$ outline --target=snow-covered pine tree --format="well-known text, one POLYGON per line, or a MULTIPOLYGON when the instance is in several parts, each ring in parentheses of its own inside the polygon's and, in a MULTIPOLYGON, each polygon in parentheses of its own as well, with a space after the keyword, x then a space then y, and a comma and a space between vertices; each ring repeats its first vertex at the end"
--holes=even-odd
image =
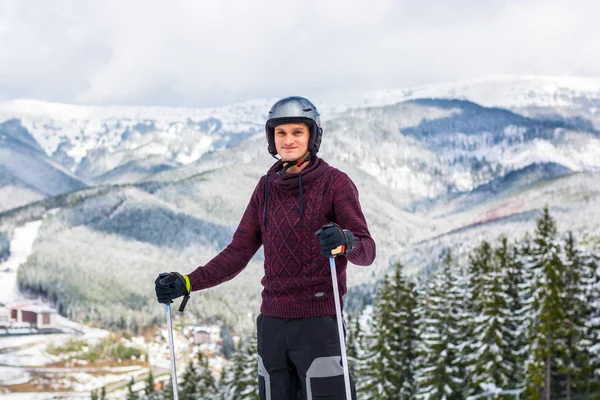
POLYGON ((244 347, 241 352, 242 354, 242 373, 237 384, 239 396, 235 399, 246 400, 258 400, 259 396, 258 391, 258 359, 257 340, 256 331, 253 336, 246 342, 244 347))
POLYGON ((362 400, 390 398, 395 388, 396 376, 397 372, 395 354, 397 349, 389 342, 393 335, 392 329, 391 316, 390 292, 393 290, 388 277, 386 276, 376 295, 373 307, 372 323, 370 329, 365 338, 365 351, 361 371, 361 377, 358 383, 357 391, 362 400))
POLYGON ((360 315, 353 317, 349 314, 347 319, 348 323, 346 337, 346 344, 348 364, 350 373, 354 379, 356 385, 358 385, 359 368, 358 367, 362 350, 361 347, 361 337, 362 333, 360 325, 360 315))
POLYGON ((362 394, 361 398, 388 399, 408 399, 413 398, 416 392, 415 373, 414 368, 416 361, 418 348, 417 331, 417 305, 415 284, 409 281, 404 277, 401 264, 397 264, 391 280, 387 276, 379 291, 374 309, 374 323, 368 339, 364 368, 362 372, 360 390, 362 394))
POLYGON ((574 395, 589 395, 594 390, 594 359, 591 350, 595 342, 595 335, 593 322, 594 316, 594 292, 599 282, 595 276, 596 264, 593 256, 586 250, 577 246, 573 234, 569 231, 561 247, 565 250, 561 254, 563 263, 566 268, 565 282, 566 294, 564 301, 565 310, 566 350, 564 364, 559 371, 561 380, 564 381, 564 397, 568 400, 574 399, 574 395))
POLYGON ((258 357, 256 332, 254 335, 246 340, 241 342, 238 350, 234 355, 219 384, 218 393, 218 398, 225 400, 243 400, 250 399, 254 400, 258 399, 258 357))
MULTIPOLYGON (((506 265, 504 269, 505 292, 507 297, 507 304, 508 316, 505 324, 508 337, 510 344, 504 356, 504 360, 511 366, 508 376, 507 388, 512 389, 522 388, 525 384, 525 365, 527 346, 527 307, 525 307, 525 296, 529 296, 529 276, 523 261, 523 257, 521 253, 522 247, 514 244, 509 245, 506 237, 501 238, 501 249, 507 248, 506 255, 506 265)), ((528 241, 527 237, 523 240, 528 241)))
POLYGON ((215 399, 217 392, 217 385, 216 380, 209 366, 209 359, 207 355, 201 352, 197 354, 196 360, 198 367, 197 374, 198 372, 198 382, 197 387, 199 400, 211 400, 215 399))
POLYGON ((484 279, 491 269, 493 254, 493 250, 491 244, 486 241, 482 241, 479 246, 472 250, 468 257, 468 266, 464 271, 462 277, 464 279, 465 293, 465 299, 464 306, 468 322, 465 332, 465 341, 462 345, 464 354, 466 372, 465 375, 465 386, 462 390, 466 391, 465 395, 477 393, 480 391, 479 382, 475 382, 473 377, 476 372, 477 357, 482 344, 476 340, 476 335, 475 331, 480 324, 479 319, 482 313, 482 294, 484 291, 484 279))
POLYGON ((132 376, 129 383, 128 382, 127 389, 126 400, 138 400, 138 396, 136 392, 133 391, 133 386, 135 383, 133 376, 132 376))
POLYGON ((402 266, 398 264, 394 280, 396 283, 396 297, 398 328, 400 335, 398 340, 400 352, 400 364, 399 391, 398 396, 394 399, 413 399, 417 392, 416 373, 418 365, 420 343, 419 334, 419 303, 417 287, 416 283, 403 276, 402 270, 402 266))
POLYGON ((173 389, 173 382, 172 378, 169 378, 169 379, 164 385, 162 390, 159 395, 160 400, 174 400, 173 389))
POLYGON ((556 223, 545 206, 542 216, 538 220, 529 262, 532 273, 532 286, 530 339, 531 347, 526 365, 527 371, 527 394, 533 400, 543 399, 550 400, 552 393, 561 393, 561 383, 556 374, 558 370, 562 368, 566 350, 566 331, 563 325, 566 315, 563 299, 566 295, 565 278, 565 269, 560 257, 560 247, 558 241, 556 223))
POLYGON ((469 257, 469 265, 467 271, 466 278, 468 282, 468 289, 467 293, 468 299, 468 311, 474 315, 480 315, 483 307, 481 300, 486 289, 485 287, 487 274, 492 270, 493 256, 493 250, 491 244, 486 241, 482 241, 480 245, 472 251, 469 257))
POLYGON ((593 277, 593 283, 591 288, 589 297, 592 308, 592 316, 590 323, 591 336, 594 342, 590 349, 592 356, 593 376, 592 380, 593 384, 591 389, 595 392, 600 392, 600 244, 594 251, 584 258, 594 272, 593 277))
POLYGON ((473 314, 469 330, 471 335, 469 342, 470 353, 468 358, 469 366, 469 377, 474 394, 482 394, 483 385, 492 384, 498 388, 509 389, 509 375, 513 366, 506 361, 505 357, 510 354, 510 332, 506 324, 509 318, 508 303, 504 277, 508 264, 508 246, 506 241, 502 241, 498 249, 494 251, 488 242, 484 242, 474 251, 474 255, 471 259, 471 264, 477 264, 481 266, 471 277, 477 290, 476 297, 472 298, 475 304, 472 308, 478 310, 479 314, 473 314))
POLYGON ((198 390, 198 378, 199 378, 196 366, 193 360, 190 360, 182 376, 182 381, 180 385, 179 396, 180 400, 197 400, 199 395, 198 390))
POLYGON ((151 368, 149 372, 148 376, 145 382, 145 386, 144 391, 145 395, 144 399, 147 400, 158 400, 159 398, 159 394, 155 390, 155 383, 153 373, 151 368))
POLYGON ((436 274, 428 285, 423 302, 423 318, 420 324, 420 332, 419 336, 422 344, 421 353, 422 357, 416 377, 419 387, 415 399, 442 400, 464 399, 465 395, 463 389, 465 382, 463 351, 465 327, 467 317, 463 307, 466 296, 462 287, 458 284, 459 280, 458 274, 454 271, 454 262, 449 250, 443 260, 443 269, 436 274))
MULTIPOLYGON (((353 377, 357 392, 358 397, 361 398, 361 389, 370 381, 372 373, 368 370, 369 339, 372 337, 374 305, 369 305, 363 310, 361 314, 357 315, 353 320, 348 337, 349 339, 353 335, 354 339, 348 342, 347 346, 347 350, 353 354, 353 363, 349 358, 349 364, 352 368, 353 377)), ((373 303, 375 303, 381 284, 379 286, 373 295, 373 303)))
POLYGON ((215 397, 216 400, 231 400, 233 397, 234 386, 233 385, 233 380, 235 365, 234 363, 235 359, 235 352, 230 362, 230 363, 225 366, 222 372, 219 380, 217 384, 217 394, 215 397))

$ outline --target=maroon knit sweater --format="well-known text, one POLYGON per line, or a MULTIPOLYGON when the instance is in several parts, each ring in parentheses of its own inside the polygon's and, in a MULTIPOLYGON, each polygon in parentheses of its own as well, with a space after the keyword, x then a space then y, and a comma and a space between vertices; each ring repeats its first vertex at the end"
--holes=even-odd
POLYGON ((375 243, 371 237, 360 205, 358 192, 355 185, 347 175, 315 156, 301 173, 278 174, 282 163, 276 163, 258 183, 230 244, 219 254, 204 266, 199 267, 189 274, 192 291, 208 288, 233 278, 243 270, 260 247, 264 244, 264 264, 265 274, 261 281, 263 286, 261 311, 264 315, 283 318, 293 318, 335 315, 332 281, 328 257, 322 256, 319 240, 314 234, 323 225, 333 222, 350 231, 356 238, 356 247, 345 255, 336 257, 337 276, 340 287, 340 297, 346 293, 346 268, 348 260, 357 265, 368 266, 374 261, 376 253, 375 243))

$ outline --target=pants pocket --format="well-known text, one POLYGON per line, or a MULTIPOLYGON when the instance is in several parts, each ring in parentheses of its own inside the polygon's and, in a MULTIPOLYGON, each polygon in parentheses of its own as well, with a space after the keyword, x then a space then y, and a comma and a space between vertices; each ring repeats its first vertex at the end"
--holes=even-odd
POLYGON ((324 400, 346 400, 344 376, 339 374, 338 376, 315 378, 311 378, 311 391, 312 399, 317 400, 319 399, 324 400))

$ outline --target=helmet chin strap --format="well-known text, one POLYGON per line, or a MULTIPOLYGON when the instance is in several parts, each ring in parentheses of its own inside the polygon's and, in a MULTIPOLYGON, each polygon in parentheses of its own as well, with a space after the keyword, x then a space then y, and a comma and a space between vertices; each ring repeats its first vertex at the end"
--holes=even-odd
POLYGON ((291 160, 287 161, 287 160, 280 159, 281 164, 282 162, 283 168, 277 173, 281 175, 285 174, 288 169, 294 166, 299 167, 300 167, 305 163, 309 161, 312 157, 311 153, 309 152, 305 157, 297 159, 298 160, 291 160))

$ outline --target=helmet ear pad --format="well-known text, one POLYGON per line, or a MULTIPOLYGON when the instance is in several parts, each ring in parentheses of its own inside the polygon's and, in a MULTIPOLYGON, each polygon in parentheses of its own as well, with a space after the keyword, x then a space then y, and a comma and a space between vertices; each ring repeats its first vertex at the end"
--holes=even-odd
POLYGON ((316 155, 320 146, 322 138, 322 128, 318 126, 312 119, 300 117, 289 117, 287 118, 281 118, 272 120, 268 122, 266 127, 267 133, 268 150, 270 154, 274 156, 278 154, 277 151, 274 138, 274 130, 276 126, 286 123, 304 123, 309 127, 310 135, 308 149, 312 156, 316 155))

